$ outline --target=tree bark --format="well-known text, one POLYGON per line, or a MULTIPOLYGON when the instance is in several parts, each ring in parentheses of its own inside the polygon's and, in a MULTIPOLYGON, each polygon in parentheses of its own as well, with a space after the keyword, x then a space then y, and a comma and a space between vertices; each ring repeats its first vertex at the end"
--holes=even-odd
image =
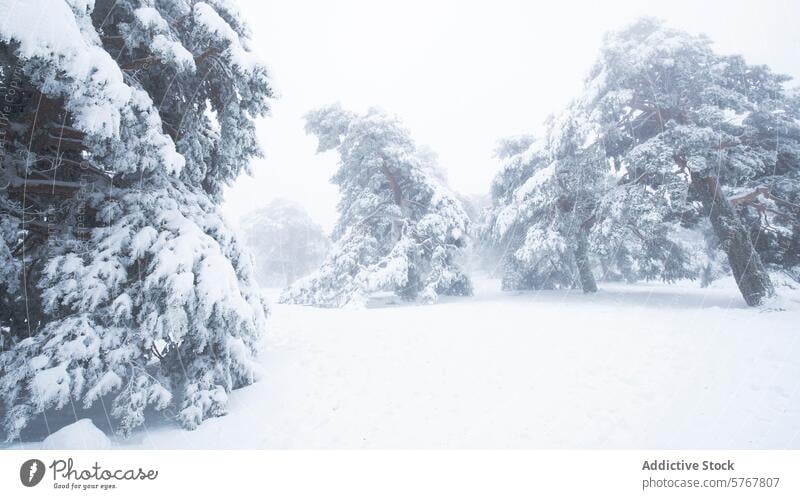
MULTIPOLYGON (((386 165, 381 165, 381 171, 387 179, 390 185, 394 202, 400 209, 403 216, 406 215, 407 204, 405 201, 401 187, 396 177, 386 165)), ((395 241, 399 241, 402 236, 403 228, 402 220, 394 219, 392 222, 392 228, 395 241)))
POLYGON ((582 289, 584 293, 595 293, 598 289, 591 267, 588 254, 588 238, 587 229, 582 226, 578 229, 577 242, 574 254, 579 272, 579 276, 582 289))
POLYGON ((693 189, 702 203, 706 214, 709 218, 715 234, 726 254, 736 282, 742 295, 749 306, 758 306, 775 293, 767 271, 754 247, 749 234, 735 210, 732 204, 724 195, 719 185, 717 178, 713 176, 705 176, 692 171, 691 176, 693 189))

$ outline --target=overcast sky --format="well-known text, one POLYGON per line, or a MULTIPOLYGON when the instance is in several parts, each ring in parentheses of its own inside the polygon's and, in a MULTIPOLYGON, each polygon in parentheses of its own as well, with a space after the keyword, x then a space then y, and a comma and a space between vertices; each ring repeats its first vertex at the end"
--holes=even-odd
POLYGON ((539 132, 543 121, 577 95, 600 46, 604 32, 618 28, 644 15, 661 17, 674 27, 709 35, 720 53, 742 53, 750 62, 767 64, 777 71, 800 76, 800 0, 747 1, 605 0, 601 2, 498 0, 489 1, 387 0, 237 0, 253 32, 253 49, 270 69, 279 98, 274 102, 272 116, 259 124, 259 134, 266 157, 253 163, 254 177, 243 177, 227 193, 224 209, 232 221, 278 196, 301 202, 316 220, 329 230, 335 220, 336 189, 328 183, 338 161, 335 152, 315 156, 316 140, 304 134, 302 116, 310 109, 336 102, 359 112, 375 105, 402 118, 418 144, 430 146, 437 154, 453 189, 465 194, 486 192, 498 165, 491 155, 497 139, 508 135, 539 132))

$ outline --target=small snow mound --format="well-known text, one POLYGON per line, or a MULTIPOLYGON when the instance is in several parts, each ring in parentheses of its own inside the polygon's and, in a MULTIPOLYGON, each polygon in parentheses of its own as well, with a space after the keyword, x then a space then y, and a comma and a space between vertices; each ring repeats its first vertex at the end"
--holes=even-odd
POLYGON ((111 442, 104 432, 99 429, 92 423, 91 419, 84 418, 53 433, 42 442, 42 450, 62 450, 66 449, 77 450, 81 449, 90 450, 105 450, 111 448, 111 442))
POLYGON ((763 303, 759 307, 760 312, 769 312, 784 311, 788 310, 792 308, 790 301, 780 294, 776 294, 763 300, 763 303))

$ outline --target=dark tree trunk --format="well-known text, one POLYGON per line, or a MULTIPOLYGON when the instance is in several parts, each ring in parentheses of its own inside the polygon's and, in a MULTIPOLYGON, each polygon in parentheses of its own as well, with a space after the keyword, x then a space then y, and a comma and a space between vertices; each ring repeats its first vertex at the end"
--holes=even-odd
POLYGON ((597 285, 590 265, 588 253, 588 236, 587 231, 582 225, 578 232, 576 247, 574 253, 577 267, 578 267, 581 286, 584 293, 592 293, 597 292, 597 285))
POLYGON ((723 193, 716 177, 691 173, 692 187, 700 200, 711 223, 715 234, 719 240, 726 254, 735 279, 742 295, 749 306, 760 306, 764 300, 775 293, 768 273, 755 249, 747 230, 741 221, 733 206, 723 193))
MULTIPOLYGON (((404 197, 402 189, 396 177, 387 166, 383 165, 380 169, 388 181, 392 191, 392 196, 395 204, 400 208, 403 218, 406 218, 407 204, 404 197)), ((392 222, 392 229, 395 241, 399 241, 403 234, 404 224, 402 219, 396 218, 392 222)))

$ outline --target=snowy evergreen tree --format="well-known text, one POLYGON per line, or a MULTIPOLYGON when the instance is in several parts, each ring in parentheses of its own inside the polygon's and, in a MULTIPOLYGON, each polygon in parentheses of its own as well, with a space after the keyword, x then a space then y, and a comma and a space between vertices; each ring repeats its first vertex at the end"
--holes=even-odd
POLYGON ((292 284, 295 280, 308 274, 318 267, 327 253, 330 243, 322 228, 314 222, 302 206, 294 202, 283 199, 275 199, 266 206, 247 215, 242 222, 242 230, 246 242, 254 257, 257 280, 261 286, 282 287, 292 284))
POLYGON ((592 270, 599 267, 604 278, 634 280, 659 278, 669 281, 702 275, 705 282, 719 271, 719 263, 705 241, 718 241, 746 301, 755 306, 772 294, 772 285, 761 257, 787 270, 797 267, 798 209, 798 127, 796 98, 787 94, 783 85, 787 79, 762 66, 748 66, 741 57, 715 55, 708 39, 666 28, 661 22, 644 18, 626 29, 607 37, 598 62, 590 73, 584 94, 552 123, 543 142, 522 152, 525 142, 507 141, 505 165, 493 186, 494 205, 486 237, 505 248, 506 288, 545 288, 574 286, 577 278, 586 292, 594 289, 592 270), (713 237, 702 237, 703 219, 708 218, 713 237))
POLYGON ((340 157, 338 169, 332 180, 340 188, 339 218, 333 232, 334 246, 317 272, 297 283, 284 293, 282 302, 334 307, 364 304, 369 294, 376 291, 390 291, 407 300, 419 298, 427 302, 435 301, 438 295, 471 295, 471 283, 459 265, 459 253, 467 245, 469 221, 460 203, 441 182, 441 171, 436 168, 431 154, 416 147, 409 134, 396 119, 374 109, 360 115, 334 106, 312 112, 307 117, 306 131, 319 137, 319 152, 336 149, 340 157))
POLYGON ((771 103, 772 109, 768 112, 762 111, 750 113, 744 139, 767 156, 767 167, 759 171, 752 172, 751 177, 740 186, 732 189, 733 194, 729 199, 738 212, 749 232, 756 250, 765 264, 774 271, 784 273, 796 282, 800 282, 800 96, 796 93, 785 97, 780 95, 771 103), (768 157, 774 152, 774 158, 768 157))
MULTIPOLYGON (((589 77, 585 99, 587 111, 597 123, 608 156, 623 174, 622 189, 659 194, 655 197, 664 207, 664 216, 695 218, 698 210, 710 220, 714 233, 727 256, 732 272, 747 303, 755 306, 774 293, 769 275, 736 208, 755 201, 746 197, 728 198, 778 175, 786 180, 797 171, 797 121, 787 110, 790 101, 784 88, 787 77, 772 73, 767 67, 749 65, 739 56, 722 56, 713 52, 710 40, 668 28, 657 20, 643 19, 628 28, 609 36, 589 77)), ((611 209, 627 210, 625 197, 611 209)))
POLYGON ((578 288, 590 293, 597 290, 596 275, 599 270, 604 278, 675 280, 692 274, 685 248, 677 244, 674 224, 665 218, 652 199, 657 193, 630 193, 618 188, 618 176, 607 159, 594 122, 589 119, 580 103, 576 102, 549 122, 545 138, 539 141, 520 142, 516 139, 502 142, 497 154, 504 166, 493 183, 493 203, 483 237, 501 250, 504 289, 543 289, 578 288), (628 211, 623 215, 612 208, 625 205, 628 211))
POLYGON ((482 228, 483 239, 498 249, 502 270, 502 287, 507 290, 532 289, 556 289, 564 287, 572 287, 575 283, 575 270, 574 261, 558 231, 555 203, 557 198, 556 185, 553 179, 554 169, 548 159, 543 144, 532 140, 529 145, 508 150, 502 144, 496 153, 503 161, 503 167, 492 183, 492 206, 488 211, 485 224, 482 228))
POLYGON ((4 93, 14 105, 4 108, 0 126, 3 135, 2 230, 0 288, 4 351, 0 355, 0 384, 6 437, 13 440, 39 414, 73 404, 87 406, 106 400, 120 432, 126 433, 144 422, 145 409, 173 409, 183 426, 193 429, 205 418, 224 413, 230 390, 253 382, 259 372, 254 358, 257 341, 263 331, 266 309, 253 278, 250 259, 226 227, 217 208, 223 187, 247 169, 248 159, 259 153, 252 120, 266 113, 271 92, 265 68, 254 61, 246 45, 248 33, 236 11, 224 0, 30 0, 23 2, 0 0, 0 50, 4 93))
POLYGON ((488 193, 474 193, 465 195, 457 195, 471 223, 470 244, 466 252, 466 261, 465 266, 469 274, 473 275, 477 272, 488 275, 496 276, 498 255, 495 246, 486 243, 482 236, 486 222, 486 215, 491 204, 491 199, 488 193))
POLYGON ((587 122, 576 107, 572 107, 551 121, 545 141, 532 143, 523 151, 526 141, 503 141, 497 151, 498 158, 505 156, 505 166, 493 185, 497 210, 497 214, 491 227, 490 236, 501 245, 507 244, 504 265, 504 289, 555 289, 565 287, 580 287, 586 292, 595 292, 597 288, 589 256, 589 233, 595 221, 594 212, 607 173, 596 165, 603 162, 596 145, 586 145, 590 129, 583 127, 587 122))

